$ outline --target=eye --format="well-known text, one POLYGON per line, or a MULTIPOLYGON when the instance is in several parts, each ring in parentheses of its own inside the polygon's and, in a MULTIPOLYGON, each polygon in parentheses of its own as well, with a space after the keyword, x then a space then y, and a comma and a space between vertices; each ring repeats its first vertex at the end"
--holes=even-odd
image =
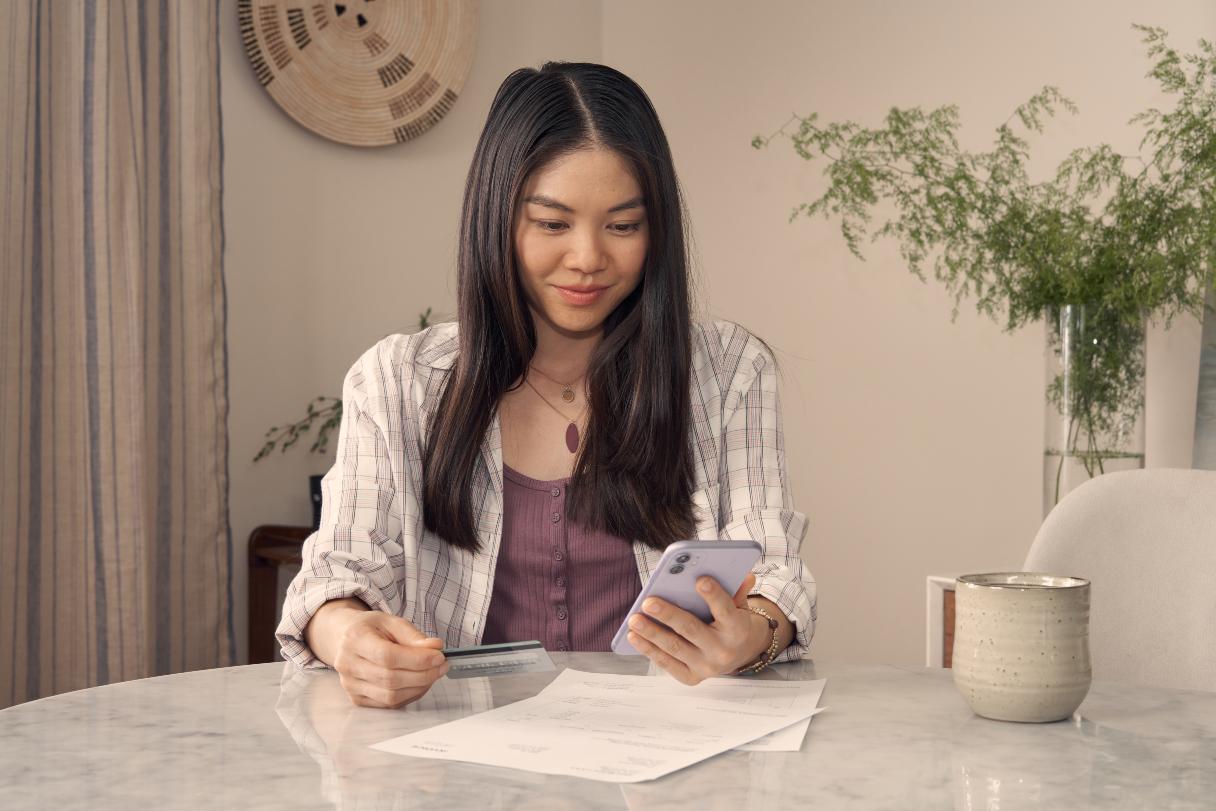
POLYGON ((640 230, 642 223, 640 222, 628 223, 617 223, 612 225, 611 229, 614 233, 621 234, 629 234, 634 233, 640 230))
POLYGON ((536 221, 537 226, 543 231, 550 233, 557 233, 566 228, 566 224, 559 221, 536 221))

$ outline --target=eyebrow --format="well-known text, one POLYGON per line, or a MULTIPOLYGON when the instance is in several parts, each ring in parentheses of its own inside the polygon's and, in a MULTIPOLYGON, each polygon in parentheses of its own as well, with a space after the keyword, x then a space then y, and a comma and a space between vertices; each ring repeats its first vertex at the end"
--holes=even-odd
MULTIPOLYGON (((535 194, 524 198, 524 202, 539 205, 569 213, 575 213, 573 208, 546 195, 540 194, 535 194)), ((643 198, 638 196, 609 208, 608 213, 615 213, 619 211, 643 207, 643 198)))

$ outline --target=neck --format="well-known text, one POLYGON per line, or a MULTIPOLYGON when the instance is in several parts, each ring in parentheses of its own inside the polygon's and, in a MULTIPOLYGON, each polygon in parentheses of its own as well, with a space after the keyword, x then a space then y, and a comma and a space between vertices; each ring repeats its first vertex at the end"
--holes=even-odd
POLYGON ((564 381, 572 381, 582 377, 586 373, 592 354, 602 339, 602 330, 586 333, 570 333, 559 330, 542 318, 535 318, 535 325, 537 342, 532 361, 533 366, 556 379, 564 381))

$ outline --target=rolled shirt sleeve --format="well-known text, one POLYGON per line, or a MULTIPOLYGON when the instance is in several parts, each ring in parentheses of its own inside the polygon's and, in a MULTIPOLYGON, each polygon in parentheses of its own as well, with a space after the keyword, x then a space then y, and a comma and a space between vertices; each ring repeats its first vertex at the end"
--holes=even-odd
POLYGON ((276 635, 285 658, 303 668, 325 667, 304 641, 304 629, 320 606, 334 599, 357 598, 373 609, 401 615, 401 592, 398 579, 402 550, 402 520, 398 493, 383 426, 377 415, 386 412, 384 385, 394 377, 384 374, 382 345, 375 346, 359 359, 346 375, 343 387, 343 413, 336 450, 336 461, 322 480, 323 499, 320 526, 304 543, 301 569, 289 586, 276 635))
POLYGON ((775 364, 771 354, 761 341, 734 325, 730 326, 746 336, 734 378, 723 400, 723 440, 724 472, 720 474, 720 538, 735 540, 753 539, 763 546, 763 556, 753 569, 757 581, 750 594, 763 597, 775 603, 794 625, 796 634, 790 645, 773 660, 777 662, 796 660, 807 654, 817 618, 815 581, 799 556, 807 526, 807 516, 793 508, 788 481, 775 364))

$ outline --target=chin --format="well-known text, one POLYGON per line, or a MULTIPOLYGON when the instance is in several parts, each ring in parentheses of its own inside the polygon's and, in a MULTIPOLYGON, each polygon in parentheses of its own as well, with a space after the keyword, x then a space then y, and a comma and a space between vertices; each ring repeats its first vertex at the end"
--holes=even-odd
POLYGON ((566 314, 558 313, 556 318, 549 318, 550 323, 559 331, 573 336, 580 336, 595 333, 600 331, 609 312, 605 312, 601 314, 582 313, 576 314, 566 314))
POLYGON ((540 315, 549 325, 560 332, 574 336, 587 334, 599 331, 610 313, 619 302, 601 301, 592 306, 586 307, 573 306, 560 299, 548 300, 540 315))
POLYGON ((542 317, 557 331, 573 336, 578 336, 598 332, 611 311, 612 307, 597 307, 593 309, 568 307, 560 303, 545 309, 542 317))

